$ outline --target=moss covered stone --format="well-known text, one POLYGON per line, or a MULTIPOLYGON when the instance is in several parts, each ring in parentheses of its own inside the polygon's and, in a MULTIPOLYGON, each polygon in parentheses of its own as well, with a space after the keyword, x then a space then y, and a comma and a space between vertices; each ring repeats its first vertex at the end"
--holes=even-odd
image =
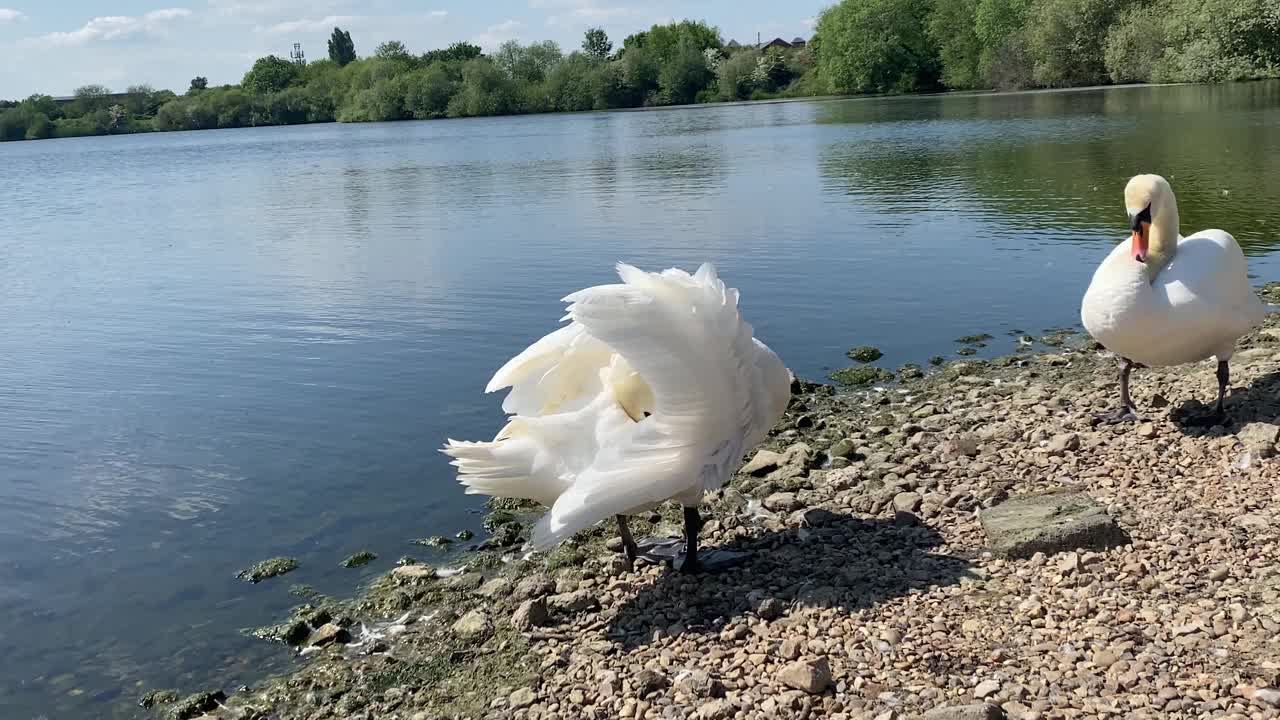
POLYGON ((139 700, 138 705, 146 710, 176 702, 180 696, 177 691, 170 689, 157 689, 145 693, 139 700))
POLYGON ((872 366, 855 366, 834 371, 830 375, 831 379, 843 385, 853 387, 870 385, 879 382, 885 382, 893 379, 893 375, 884 369, 872 366))
POLYGON ((277 557, 262 561, 237 573, 236 577, 254 584, 270 578, 285 574, 298 568, 300 564, 296 558, 288 557, 277 557))
POLYGON ((898 373, 899 379, 905 381, 923 378, 925 374, 923 370, 919 365, 913 363, 909 363, 904 365, 899 369, 898 373))
POLYGON ((962 344, 970 344, 983 345, 987 341, 993 339, 992 335, 984 333, 979 334, 968 335, 957 338, 955 342, 962 344))
POLYGON ((859 362, 866 363, 873 362, 881 358, 883 354, 878 348, 871 346, 861 346, 850 349, 846 354, 849 358, 859 362))
POLYGON ((378 556, 373 552, 366 550, 362 550, 349 556, 341 562, 341 566, 348 568, 355 568, 364 566, 377 559, 378 556))

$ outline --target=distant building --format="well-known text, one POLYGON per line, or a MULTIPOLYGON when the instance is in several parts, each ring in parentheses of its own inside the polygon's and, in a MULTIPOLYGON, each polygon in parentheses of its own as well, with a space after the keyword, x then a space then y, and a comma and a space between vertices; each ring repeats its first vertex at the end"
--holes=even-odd
MULTIPOLYGON (((125 93, 112 93, 96 97, 96 99, 101 99, 105 101, 116 102, 122 102, 131 96, 127 92, 125 93)), ((78 96, 73 95, 69 96, 55 96, 52 98, 57 104, 61 105, 68 104, 77 100, 78 96)))
POLYGON ((783 49, 790 49, 793 45, 780 38, 775 38, 762 46, 762 49, 767 49, 776 47, 783 49))
POLYGON ((806 46, 807 42, 803 37, 797 37, 792 40, 791 45, 795 48, 803 48, 806 46))
POLYGON ((741 49, 741 45, 735 40, 732 39, 725 45, 726 49, 733 50, 741 49))

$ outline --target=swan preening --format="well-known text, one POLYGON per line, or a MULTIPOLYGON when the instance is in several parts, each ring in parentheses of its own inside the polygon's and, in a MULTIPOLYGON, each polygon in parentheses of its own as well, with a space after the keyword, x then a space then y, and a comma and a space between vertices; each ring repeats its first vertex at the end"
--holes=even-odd
POLYGON ((617 269, 623 283, 592 287, 567 296, 569 324, 545 336, 505 364, 488 384, 486 393, 510 387, 502 409, 512 416, 492 442, 448 442, 443 452, 451 456, 467 493, 534 500, 550 509, 535 525, 530 547, 542 551, 601 521, 615 517, 628 563, 639 557, 669 561, 683 571, 710 569, 739 560, 741 554, 718 551, 698 553, 697 538, 702 521, 697 508, 704 494, 722 486, 740 466, 745 453, 762 440, 782 415, 790 398, 790 374, 777 355, 753 336, 752 328, 738 315, 738 290, 727 288, 709 263, 693 274, 674 269, 652 274, 621 263, 617 269), (678 552, 679 540, 634 540, 625 517, 674 499, 684 506, 684 552, 678 552))
POLYGON ((1134 366, 1169 366, 1217 358, 1218 395, 1212 414, 1201 422, 1219 422, 1224 418, 1223 403, 1229 376, 1229 363, 1236 340, 1264 320, 1265 310, 1249 284, 1246 260, 1234 237, 1222 230, 1205 230, 1186 237, 1180 236, 1177 203, 1168 181, 1157 175, 1139 175, 1131 179, 1123 192, 1132 236, 1114 249, 1097 269, 1082 301, 1081 316, 1085 328, 1100 344, 1119 358, 1121 407, 1100 417, 1109 422, 1138 420, 1138 414, 1129 394, 1129 375, 1134 366))

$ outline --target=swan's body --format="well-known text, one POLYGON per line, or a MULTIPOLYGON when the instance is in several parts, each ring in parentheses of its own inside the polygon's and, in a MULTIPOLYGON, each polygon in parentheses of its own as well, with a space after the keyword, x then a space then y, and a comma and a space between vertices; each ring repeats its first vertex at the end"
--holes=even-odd
POLYGON ((1172 366, 1214 358, 1218 361, 1219 394, 1214 417, 1220 416, 1235 341, 1262 321, 1266 312, 1249 284, 1246 259, 1234 238, 1223 230, 1205 230, 1184 238, 1179 234, 1176 198, 1164 177, 1143 174, 1132 179, 1125 190, 1126 204, 1131 220, 1132 236, 1114 249, 1096 270, 1082 301, 1081 316, 1085 328, 1100 344, 1121 358, 1122 410, 1107 419, 1136 419, 1136 413, 1128 395, 1128 375, 1135 363, 1146 366, 1172 366))
POLYGON ((1265 311, 1249 285, 1245 257, 1233 237, 1223 230, 1206 230, 1177 240, 1174 258, 1150 281, 1146 265, 1132 259, 1132 239, 1127 239, 1114 249, 1097 269, 1082 303, 1082 320, 1089 333, 1108 350, 1148 367, 1172 366, 1210 359, 1227 360, 1233 355, 1236 340, 1261 322, 1265 311))
POLYGON ((468 493, 533 500, 551 508, 535 525, 531 548, 542 550, 609 517, 616 517, 630 556, 636 551, 622 518, 674 498, 686 507, 686 524, 698 525, 695 511, 704 493, 721 487, 738 468, 746 452, 761 440, 782 415, 790 396, 790 375, 779 358, 755 337, 737 311, 738 292, 726 287, 709 264, 692 275, 676 269, 652 274, 619 264, 622 284, 595 286, 566 297, 570 323, 539 340, 498 370, 485 392, 511 387, 502 409, 513 416, 492 442, 449 442, 443 451, 452 457, 468 493))

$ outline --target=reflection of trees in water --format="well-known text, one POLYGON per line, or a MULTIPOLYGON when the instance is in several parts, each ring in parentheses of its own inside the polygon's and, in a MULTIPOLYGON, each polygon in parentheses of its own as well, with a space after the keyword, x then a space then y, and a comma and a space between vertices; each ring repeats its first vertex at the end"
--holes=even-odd
POLYGON ((1128 178, 1140 172, 1157 172, 1169 178, 1178 194, 1184 232, 1220 226, 1236 235, 1251 253, 1280 246, 1280 236, 1272 230, 1280 216, 1280 82, 1238 85, 1179 87, 921 99, 910 103, 892 101, 832 103, 818 111, 822 122, 853 123, 847 139, 828 144, 819 162, 826 189, 850 195, 884 212, 906 212, 958 201, 976 205, 984 216, 1024 229, 1091 230, 1105 241, 1123 236, 1126 229, 1121 191, 1128 178))
POLYGON ((628 160, 628 170, 636 183, 663 187, 665 192, 684 195, 704 195, 722 191, 726 176, 724 145, 707 143, 695 146, 633 155, 628 160))

